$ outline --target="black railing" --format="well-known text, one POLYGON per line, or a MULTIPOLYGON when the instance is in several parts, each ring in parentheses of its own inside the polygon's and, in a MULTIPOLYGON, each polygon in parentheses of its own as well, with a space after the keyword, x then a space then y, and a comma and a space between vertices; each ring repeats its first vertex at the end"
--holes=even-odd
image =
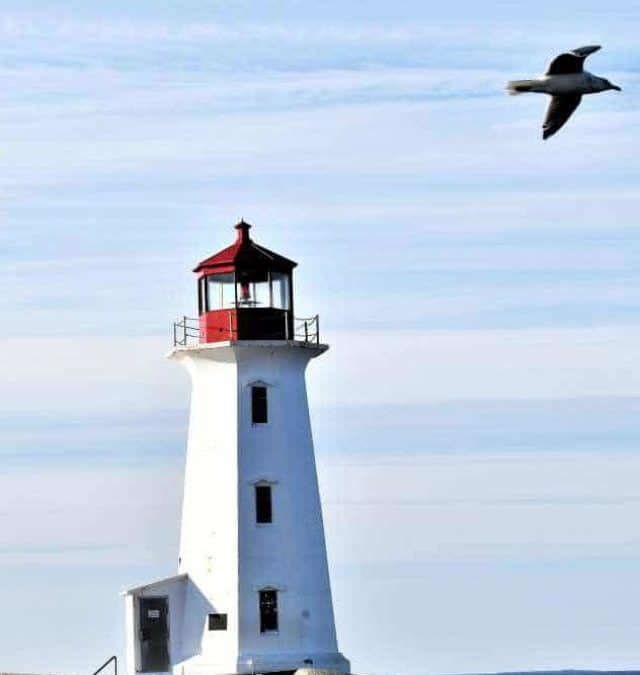
POLYGON ((320 340, 319 321, 319 315, 308 318, 294 318, 294 340, 309 343, 319 344, 320 340))
POLYGON ((189 346, 188 345, 199 341, 200 332, 198 319, 191 318, 184 316, 179 320, 173 323, 173 345, 176 346, 189 346))
MULTIPOLYGON (((281 334, 284 339, 316 345, 320 344, 319 315, 308 318, 293 318, 293 336, 291 334, 289 314, 285 312, 283 316, 284 320, 284 333, 281 334)), ((185 316, 173 323, 173 347, 186 347, 200 342, 200 327, 198 319, 185 316)), ((230 341, 238 339, 238 330, 234 322, 233 310, 229 310, 228 315, 229 319, 227 328, 225 320, 225 327, 220 329, 226 339, 230 341)), ((240 331, 241 338, 244 331, 240 331)))
POLYGON ((118 675, 118 663, 117 656, 112 656, 99 667, 92 675, 98 675, 106 668, 112 663, 114 664, 114 675, 118 675))

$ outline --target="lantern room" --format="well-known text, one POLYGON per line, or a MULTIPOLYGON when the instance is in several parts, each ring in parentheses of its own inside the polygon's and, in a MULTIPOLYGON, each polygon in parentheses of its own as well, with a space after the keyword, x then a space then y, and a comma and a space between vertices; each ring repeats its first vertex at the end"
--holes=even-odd
POLYGON ((242 221, 235 226, 237 237, 233 244, 199 263, 194 270, 198 278, 199 342, 205 343, 234 340, 285 340, 294 339, 292 272, 296 263, 255 243, 249 235, 250 224, 242 221))

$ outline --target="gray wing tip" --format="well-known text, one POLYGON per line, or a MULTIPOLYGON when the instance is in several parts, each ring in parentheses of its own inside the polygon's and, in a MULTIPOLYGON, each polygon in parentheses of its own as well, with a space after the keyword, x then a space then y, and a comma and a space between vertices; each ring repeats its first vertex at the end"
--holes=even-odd
POLYGON ((602 48, 601 45, 588 45, 573 49, 571 52, 573 54, 580 57, 586 57, 602 48))

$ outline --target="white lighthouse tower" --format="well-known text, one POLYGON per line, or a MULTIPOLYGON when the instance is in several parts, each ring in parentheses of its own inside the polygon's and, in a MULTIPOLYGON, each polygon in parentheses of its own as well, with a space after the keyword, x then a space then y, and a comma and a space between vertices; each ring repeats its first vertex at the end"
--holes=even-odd
POLYGON ((192 390, 178 574, 126 591, 128 672, 210 675, 289 672, 305 666, 349 673, 349 662, 338 652, 304 372, 309 361, 329 348, 320 343, 317 318, 299 321, 294 318, 292 271, 297 264, 255 243, 249 236, 250 225, 240 222, 235 243, 197 265, 199 316, 197 324, 185 319, 174 327, 174 347, 169 358, 183 364, 191 376, 192 390))

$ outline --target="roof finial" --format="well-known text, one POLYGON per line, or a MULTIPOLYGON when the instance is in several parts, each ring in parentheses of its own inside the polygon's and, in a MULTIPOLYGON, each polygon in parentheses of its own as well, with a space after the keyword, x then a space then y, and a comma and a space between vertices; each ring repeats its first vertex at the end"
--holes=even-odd
POLYGON ((235 228, 238 232, 238 241, 246 241, 250 240, 249 231, 251 227, 250 223, 245 222, 243 218, 235 226, 235 228))

